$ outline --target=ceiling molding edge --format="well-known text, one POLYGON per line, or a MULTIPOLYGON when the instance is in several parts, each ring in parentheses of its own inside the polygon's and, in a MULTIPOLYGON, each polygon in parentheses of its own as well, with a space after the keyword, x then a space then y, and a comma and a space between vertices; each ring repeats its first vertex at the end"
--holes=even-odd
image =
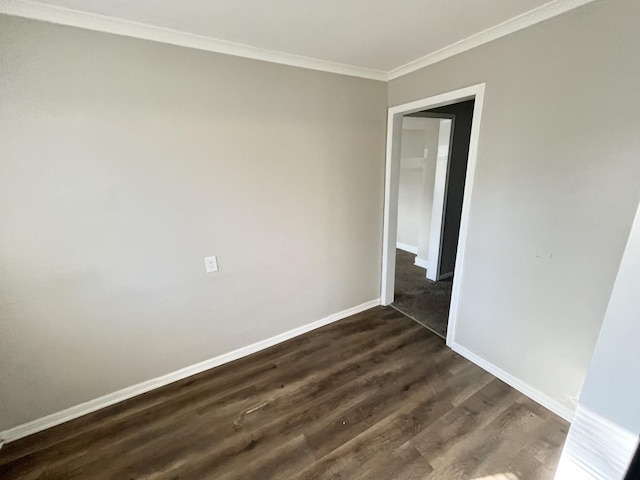
POLYGON ((0 13, 52 23, 153 41, 168 44, 279 64, 381 81, 388 81, 388 72, 327 61, 240 44, 138 22, 50 5, 27 0, 0 0, 0 13))
POLYGON ((388 72, 388 80, 392 80, 469 50, 541 22, 581 6, 595 0, 554 0, 534 9, 512 18, 476 34, 454 43, 434 52, 405 64, 388 72))
POLYGON ((523 29, 596 0, 553 0, 536 8, 403 65, 388 72, 311 58, 212 38, 171 29, 113 17, 44 4, 29 0, 0 0, 0 13, 52 23, 135 38, 273 63, 332 73, 381 81, 390 81, 451 57, 523 29))

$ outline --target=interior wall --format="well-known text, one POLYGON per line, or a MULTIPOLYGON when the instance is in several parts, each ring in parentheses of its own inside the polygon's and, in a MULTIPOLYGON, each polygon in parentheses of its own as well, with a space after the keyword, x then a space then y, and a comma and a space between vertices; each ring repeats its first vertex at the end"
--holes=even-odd
POLYGON ((401 146, 401 165, 399 177, 398 209, 397 242, 410 246, 417 249, 420 218, 420 205, 424 171, 422 165, 422 159, 426 145, 426 132, 421 129, 413 129, 403 128, 401 146))
POLYGON ((397 242, 414 247, 422 253, 422 258, 427 259, 432 206, 433 202, 433 190, 438 142, 439 120, 423 118, 411 118, 403 120, 405 126, 410 122, 412 128, 403 128, 401 144, 401 164, 399 180, 397 242), (423 157, 426 148, 428 157, 423 157))
POLYGON ((422 168, 423 172, 422 181, 418 230, 418 234, 417 257, 422 266, 428 261, 430 249, 431 231, 435 186, 436 166, 439 144, 440 119, 425 118, 419 120, 425 124, 426 142, 425 147, 428 153, 427 157, 423 159, 422 168))
POLYGON ((640 338, 640 323, 637 316, 640 308, 640 209, 636 216, 610 299, 581 395, 578 408, 567 438, 556 477, 558 480, 586 478, 622 479, 636 451, 640 434, 640 385, 637 380, 640 376, 640 350, 637 343, 640 338))
POLYGON ((600 0, 389 82, 389 106, 397 105, 486 81, 476 169, 471 204, 464 273, 460 279, 460 300, 454 341, 541 393, 567 413, 573 410, 584 380, 640 194, 640 135, 640 90, 637 86, 640 75, 637 47, 640 42, 640 3, 629 0, 600 0))
POLYGON ((16 425, 259 341, 379 297, 387 87, 385 83, 255 61, 0 15, 0 266, 0 431, 16 425), (203 257, 217 254, 220 272, 205 275, 203 257))
POLYGON ((444 219, 441 243, 440 262, 440 268, 439 275, 453 274, 457 255, 457 250, 461 219, 469 151, 474 105, 474 100, 470 100, 429 110, 430 113, 454 115, 453 136, 450 146, 451 150, 449 160, 447 176, 447 185, 444 209, 444 219))

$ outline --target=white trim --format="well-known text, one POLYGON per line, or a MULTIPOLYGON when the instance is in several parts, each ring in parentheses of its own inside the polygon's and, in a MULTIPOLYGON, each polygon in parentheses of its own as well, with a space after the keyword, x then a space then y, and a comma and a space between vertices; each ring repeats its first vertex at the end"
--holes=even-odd
POLYGON ((448 190, 448 177, 450 160, 453 149, 453 141, 454 119, 441 119, 439 123, 438 142, 438 148, 436 158, 435 174, 433 188, 433 194, 431 220, 429 242, 429 264, 426 277, 432 281, 436 281, 440 279, 439 275, 441 259, 441 249, 442 245, 446 195, 448 190))
POLYGON ((452 342, 449 346, 456 352, 493 375, 551 411, 571 423, 574 413, 572 410, 559 402, 510 374, 502 369, 470 351, 456 342, 452 342))
POLYGON ((422 268, 426 270, 428 269, 428 261, 424 259, 417 257, 416 257, 414 262, 414 266, 415 265, 422 268))
POLYGON ((382 81, 387 81, 387 73, 383 71, 306 57, 217 39, 210 37, 123 19, 25 0, 0 0, 0 13, 58 24, 141 39, 224 54, 315 70, 382 81))
POLYGON ((464 39, 447 46, 392 70, 388 74, 388 80, 395 79, 474 48, 541 22, 591 2, 595 0, 555 0, 544 4, 538 7, 464 39))
POLYGON ((600 480, 619 479, 623 478, 638 446, 638 435, 633 433, 610 421, 587 408, 580 403, 576 409, 570 430, 565 442, 555 477, 558 480, 600 480))
POLYGON ((308 332, 342 319, 380 305, 379 299, 375 299, 356 306, 328 316, 312 323, 296 328, 275 336, 210 359, 140 383, 100 397, 12 428, 0 432, 0 443, 7 443, 55 426, 147 392, 235 360, 252 354, 308 332))
POLYGON ((388 108, 384 214, 381 289, 381 304, 388 305, 392 303, 394 298, 395 268, 395 255, 391 254, 391 246, 396 245, 399 178, 400 150, 403 115, 471 99, 475 99, 468 158, 459 236, 447 333, 447 345, 451 345, 454 341, 460 299, 459 292, 464 272, 465 251, 470 207, 471 202, 484 97, 485 84, 483 83, 388 108))
POLYGON ((417 255, 418 248, 419 247, 400 242, 396 242, 396 248, 404 251, 410 253, 417 255))
POLYGON ((385 197, 383 211, 383 235, 381 277, 381 305, 390 305, 394 299, 395 272, 396 256, 392 248, 397 242, 397 227, 399 184, 402 132, 402 116, 389 107, 388 111, 387 128, 385 174, 385 197))
POLYGON ((430 109, 451 104, 473 99, 476 95, 480 93, 480 87, 484 87, 485 83, 481 83, 472 86, 466 87, 453 91, 447 92, 430 97, 417 100, 403 104, 391 107, 388 110, 390 115, 400 114, 405 115, 418 112, 425 109, 430 109))
POLYGON ((452 286, 452 292, 447 333, 447 345, 453 344, 460 301, 460 287, 464 273, 465 254, 472 195, 477 159, 478 147, 484 98, 485 84, 483 83, 470 88, 476 90, 469 146, 468 160, 466 174, 463 196, 463 201, 460 225, 459 237, 457 249, 456 260, 454 267, 454 278, 452 286))
POLYGON ((591 2, 595 0, 553 0, 543 5, 414 60, 387 72, 380 70, 328 61, 251 46, 143 23, 52 5, 44 4, 29 0, 0 0, 0 13, 58 24, 119 35, 230 55, 321 71, 381 81, 389 81, 533 25, 591 2))

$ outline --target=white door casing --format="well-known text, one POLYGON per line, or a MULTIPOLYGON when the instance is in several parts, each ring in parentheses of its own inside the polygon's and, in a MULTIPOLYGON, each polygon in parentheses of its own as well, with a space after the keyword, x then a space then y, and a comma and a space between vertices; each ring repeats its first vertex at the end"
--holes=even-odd
POLYGON ((450 153, 450 144, 452 136, 452 120, 448 119, 442 119, 440 123, 438 142, 438 150, 436 160, 436 169, 433 193, 433 206, 431 218, 428 265, 426 275, 427 278, 434 281, 439 280, 440 262, 440 254, 442 239, 442 232, 444 221, 444 208, 447 186, 447 176, 450 153))
POLYGON ((447 345, 451 346, 455 336, 455 324, 460 298, 460 286, 463 280, 464 272, 465 250, 474 177, 479 139, 480 125, 484 97, 485 83, 468 87, 388 108, 385 184, 384 220, 381 277, 381 305, 390 305, 394 299, 395 273, 395 250, 397 230, 397 219, 400 161, 400 150, 402 130, 402 119, 404 115, 468 100, 475 99, 463 202, 458 245, 447 334, 447 345))

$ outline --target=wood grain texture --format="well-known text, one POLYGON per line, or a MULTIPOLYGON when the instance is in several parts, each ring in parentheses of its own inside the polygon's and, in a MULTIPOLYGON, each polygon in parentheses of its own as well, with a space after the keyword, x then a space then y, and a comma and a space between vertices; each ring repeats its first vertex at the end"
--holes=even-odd
POLYGON ((377 307, 268 349, 12 443, 0 450, 0 479, 174 479, 368 479, 468 479, 551 480, 568 427, 566 422, 447 348, 442 340, 390 307, 377 307))

